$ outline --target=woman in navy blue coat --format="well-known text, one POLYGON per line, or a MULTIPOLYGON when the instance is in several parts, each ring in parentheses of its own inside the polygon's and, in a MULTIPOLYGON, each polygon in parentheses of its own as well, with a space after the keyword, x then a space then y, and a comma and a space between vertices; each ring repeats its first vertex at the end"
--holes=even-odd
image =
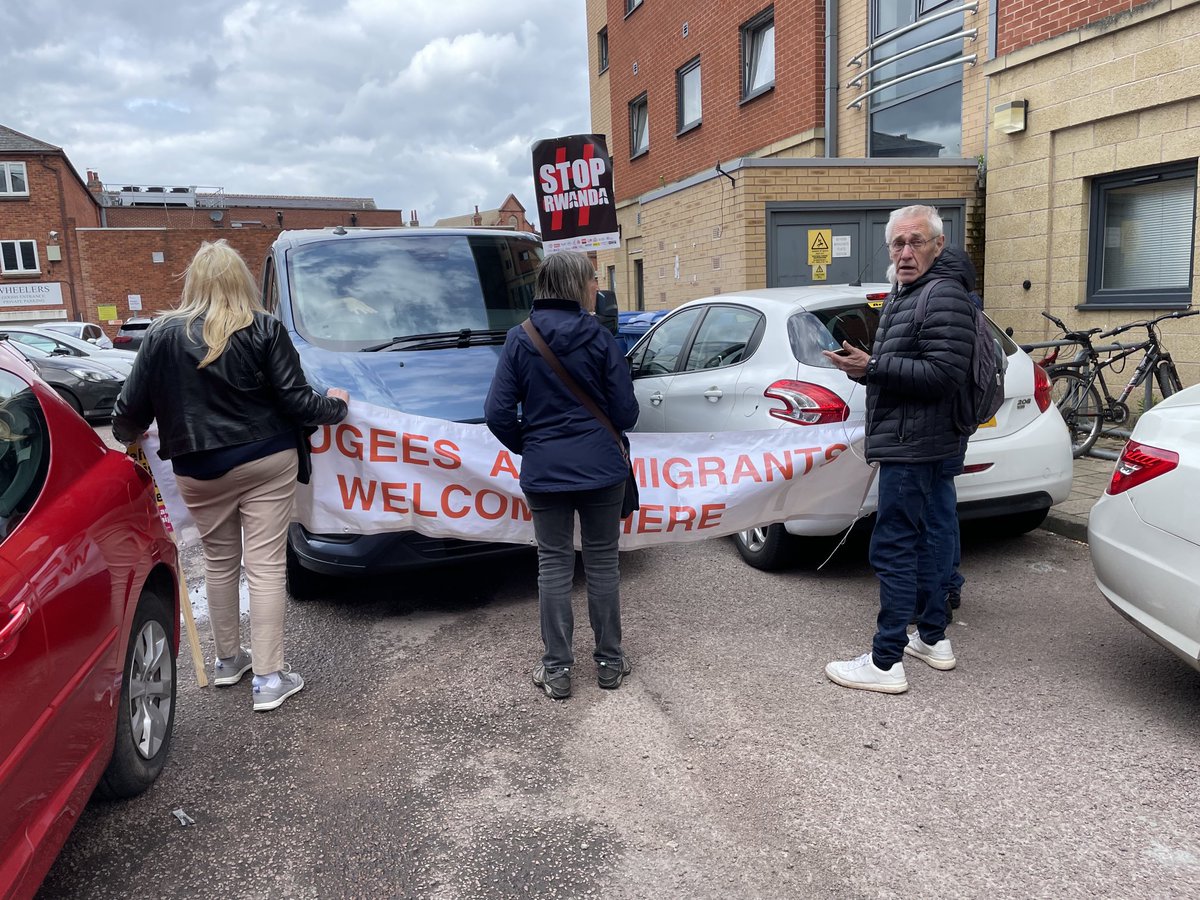
MULTIPOLYGON (((510 330, 484 407, 488 428, 508 449, 522 456, 520 482, 532 514, 538 549, 541 634, 545 650, 532 681, 554 699, 566 699, 571 691, 573 620, 571 593, 575 562, 574 523, 578 513, 599 687, 616 689, 632 669, 621 648, 618 547, 620 515, 628 469, 613 434, 586 409, 543 358, 524 329, 518 326, 510 330)), ((564 251, 547 256, 538 271, 531 321, 566 370, 622 433, 636 424, 639 413, 628 366, 614 337, 593 316, 598 285, 592 265, 583 253, 564 251)))

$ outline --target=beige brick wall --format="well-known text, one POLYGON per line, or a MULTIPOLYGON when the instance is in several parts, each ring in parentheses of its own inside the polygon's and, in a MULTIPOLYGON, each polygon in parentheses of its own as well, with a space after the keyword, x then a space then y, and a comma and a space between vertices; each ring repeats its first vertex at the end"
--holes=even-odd
POLYGON ((601 254, 600 266, 617 265, 619 303, 625 309, 634 307, 633 259, 643 259, 646 310, 672 308, 694 298, 766 286, 766 202, 784 200, 837 202, 867 200, 898 206, 915 198, 968 200, 966 229, 971 229, 976 171, 974 166, 943 166, 908 168, 901 166, 814 166, 743 169, 736 173, 737 187, 724 178, 713 179, 649 202, 628 204, 617 211, 623 234, 623 247, 611 256, 601 254))
MULTIPOLYGON (((992 105, 1021 97, 1029 102, 1027 132, 1009 136, 992 131, 989 137, 987 197, 987 254, 984 282, 988 311, 1000 324, 1013 326, 1019 341, 1051 340, 1056 330, 1039 313, 1045 309, 1076 328, 1108 327, 1162 313, 1151 309, 1076 309, 1086 300, 1091 178, 1133 168, 1194 159, 1200 154, 1200 60, 1194 52, 1200 30, 1200 3, 1152 4, 1108 28, 1091 27, 1069 39, 1057 39, 1025 49, 988 64, 992 105)), ((1200 317, 1165 324, 1164 340, 1178 364, 1184 384, 1200 384, 1200 317)), ((1193 302, 1200 287, 1200 243, 1194 245, 1193 302)))

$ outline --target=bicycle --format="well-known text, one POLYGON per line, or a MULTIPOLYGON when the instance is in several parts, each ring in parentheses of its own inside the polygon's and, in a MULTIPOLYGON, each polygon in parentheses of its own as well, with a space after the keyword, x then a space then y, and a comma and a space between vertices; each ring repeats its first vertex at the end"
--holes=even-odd
POLYGON ((1200 310, 1180 310, 1151 319, 1128 323, 1106 331, 1096 327, 1085 331, 1072 331, 1058 318, 1046 312, 1041 314, 1061 329, 1065 339, 1080 344, 1080 351, 1073 360, 1049 365, 1046 371, 1051 380, 1051 396, 1070 430, 1073 457, 1084 456, 1098 440, 1104 422, 1122 426, 1130 417, 1127 401, 1134 389, 1146 382, 1152 373, 1164 399, 1182 389, 1182 385, 1176 367, 1168 351, 1163 347, 1157 327, 1163 320, 1184 318, 1200 314, 1200 310), (1131 378, 1117 397, 1112 394, 1103 375, 1108 368, 1117 374, 1124 370, 1124 361, 1139 352, 1144 353, 1131 378), (1093 344, 1092 337, 1108 338, 1139 327, 1146 327, 1147 337, 1136 344, 1099 348, 1093 344), (1100 357, 1102 352, 1111 353, 1105 358, 1100 357))

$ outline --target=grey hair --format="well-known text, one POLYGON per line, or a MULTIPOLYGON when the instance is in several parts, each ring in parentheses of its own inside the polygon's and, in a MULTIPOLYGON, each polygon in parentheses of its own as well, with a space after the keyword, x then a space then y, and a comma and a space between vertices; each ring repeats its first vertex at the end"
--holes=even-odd
POLYGON ((571 300, 584 304, 590 282, 595 276, 595 271, 587 256, 579 251, 564 250, 549 255, 544 258, 537 272, 534 298, 538 299, 551 298, 571 300))
POLYGON ((890 243, 893 235, 894 225, 898 220, 920 218, 925 219, 931 230, 931 239, 935 239, 943 234, 943 222, 938 212, 934 207, 922 205, 913 205, 894 210, 890 215, 885 230, 885 241, 890 243))

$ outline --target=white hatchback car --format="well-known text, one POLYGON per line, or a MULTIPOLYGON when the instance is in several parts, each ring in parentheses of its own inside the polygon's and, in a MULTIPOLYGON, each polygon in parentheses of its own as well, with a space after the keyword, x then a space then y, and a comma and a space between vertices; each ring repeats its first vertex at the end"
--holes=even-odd
POLYGON ((1089 514, 1088 537, 1098 587, 1111 605, 1145 633, 1200 671, 1200 517, 1190 505, 1200 494, 1200 386, 1193 386, 1174 394, 1142 414, 1117 463, 1110 485, 1089 514))
POLYGON ((97 324, 85 322, 57 321, 38 323, 38 327, 44 327, 88 342, 102 349, 109 350, 113 349, 114 345, 112 341, 97 324))
MULTIPOLYGON (((864 423, 866 388, 851 381, 822 356, 821 350, 839 348, 843 340, 870 350, 889 285, 824 285, 809 287, 759 289, 709 297, 685 303, 660 321, 631 349, 628 356, 641 411, 637 432, 714 432, 799 427, 820 422, 864 423)), ((1040 525, 1051 506, 1068 498, 1073 477, 1069 432, 1050 398, 1049 378, 1011 339, 992 325, 1009 358, 1004 403, 994 420, 981 427, 969 442, 965 471, 956 481, 961 519, 993 518, 997 530, 1019 535, 1040 525)), ((751 566, 770 569, 785 564, 791 555, 794 536, 835 536, 853 523, 843 516, 814 516, 767 524, 735 536, 740 554, 751 566)), ((863 511, 873 513, 877 499, 873 483, 863 511)))

